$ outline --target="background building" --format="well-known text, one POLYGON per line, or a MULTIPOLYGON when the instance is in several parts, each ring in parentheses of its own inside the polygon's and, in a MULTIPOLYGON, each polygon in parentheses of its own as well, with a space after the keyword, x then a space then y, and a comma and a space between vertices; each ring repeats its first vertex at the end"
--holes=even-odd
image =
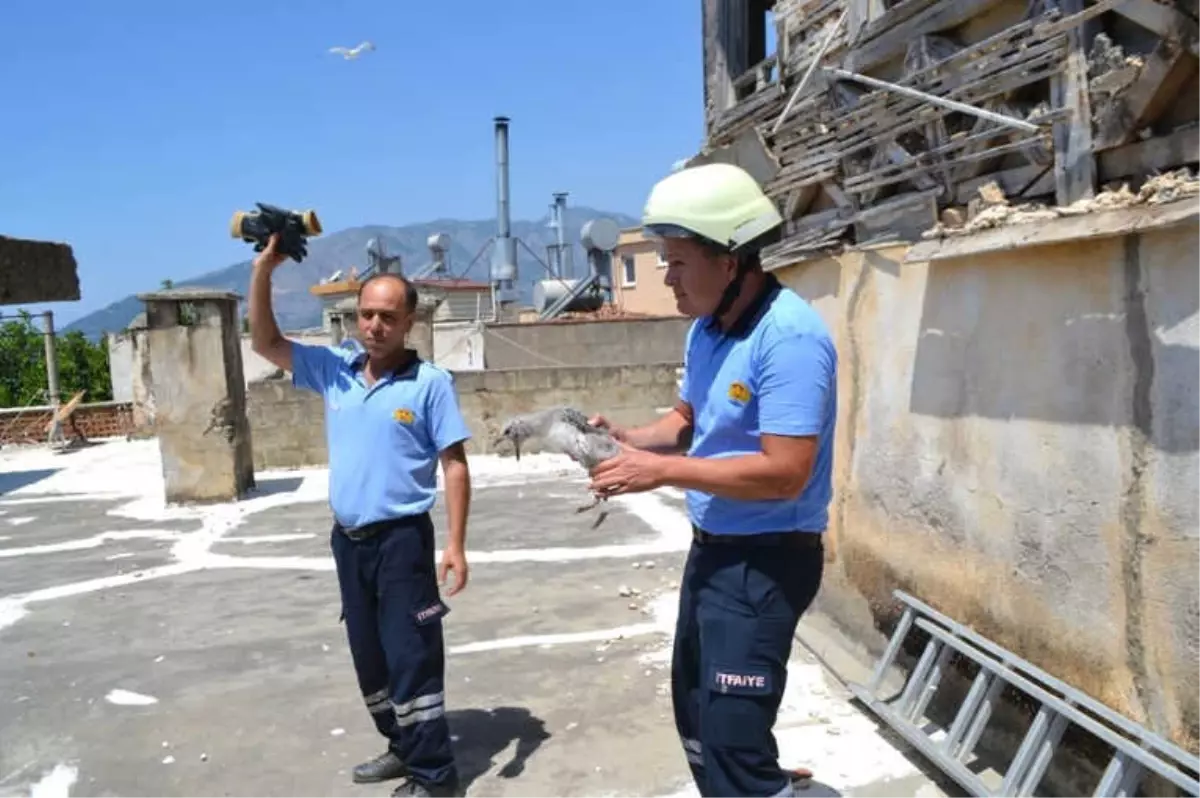
POLYGON ((613 303, 624 313, 652 316, 679 316, 672 291, 664 283, 666 265, 655 242, 645 237, 640 228, 628 228, 621 231, 613 263, 613 303))

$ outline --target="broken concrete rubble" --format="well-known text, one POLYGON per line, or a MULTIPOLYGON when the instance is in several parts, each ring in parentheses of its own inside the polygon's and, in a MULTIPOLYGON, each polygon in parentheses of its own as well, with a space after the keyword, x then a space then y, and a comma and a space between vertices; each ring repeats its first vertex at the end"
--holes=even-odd
POLYGON ((965 219, 960 209, 949 209, 941 215, 941 222, 921 235, 925 239, 965 235, 1002 226, 1022 224, 1136 206, 1152 206, 1164 204, 1200 195, 1200 179, 1187 168, 1153 176, 1145 181, 1135 193, 1126 182, 1110 186, 1091 198, 1080 200, 1065 206, 1049 206, 1039 203, 1010 204, 996 181, 990 181, 979 188, 976 197, 969 203, 965 219))

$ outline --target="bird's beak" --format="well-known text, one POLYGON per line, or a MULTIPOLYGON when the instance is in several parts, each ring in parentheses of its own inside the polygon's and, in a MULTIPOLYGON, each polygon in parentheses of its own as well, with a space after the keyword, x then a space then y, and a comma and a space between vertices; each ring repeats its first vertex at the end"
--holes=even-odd
POLYGON ((492 445, 493 449, 499 448, 501 444, 508 440, 512 442, 514 449, 516 460, 520 460, 520 446, 519 439, 505 435, 501 435, 494 440, 492 445))

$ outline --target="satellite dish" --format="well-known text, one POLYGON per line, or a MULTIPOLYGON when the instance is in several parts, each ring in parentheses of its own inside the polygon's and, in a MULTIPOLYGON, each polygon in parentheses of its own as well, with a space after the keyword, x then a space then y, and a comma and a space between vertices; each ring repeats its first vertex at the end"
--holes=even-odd
POLYGON ((584 224, 581 230, 581 242, 586 250, 595 249, 608 252, 615 250, 619 239, 620 230, 616 222, 608 218, 602 218, 593 219, 584 224))

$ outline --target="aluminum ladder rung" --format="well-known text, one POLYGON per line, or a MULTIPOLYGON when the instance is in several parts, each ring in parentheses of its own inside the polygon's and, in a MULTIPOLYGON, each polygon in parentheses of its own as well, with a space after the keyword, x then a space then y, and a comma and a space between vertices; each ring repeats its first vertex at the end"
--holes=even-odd
POLYGON ((1132 796, 1148 771, 1156 773, 1191 795, 1200 797, 1200 783, 1194 774, 1200 771, 1199 759, 984 638, 900 591, 894 593, 904 604, 903 613, 866 686, 850 685, 853 694, 918 750, 973 795, 982 796, 993 794, 967 766, 1005 686, 1013 687, 1039 703, 1039 709, 1008 768, 997 795, 1032 796, 1045 776, 1066 729, 1073 724, 1115 748, 1115 753, 1097 787, 1096 796, 1132 796), (936 743, 919 725, 955 653, 979 664, 979 671, 943 739, 936 743), (877 694, 913 626, 930 636, 895 703, 883 702, 877 694), (1118 731, 1137 739, 1133 742, 1118 731))
POLYGON ((1145 772, 1143 767, 1123 752, 1117 751, 1111 760, 1099 782, 1094 796, 1133 796, 1145 772))

